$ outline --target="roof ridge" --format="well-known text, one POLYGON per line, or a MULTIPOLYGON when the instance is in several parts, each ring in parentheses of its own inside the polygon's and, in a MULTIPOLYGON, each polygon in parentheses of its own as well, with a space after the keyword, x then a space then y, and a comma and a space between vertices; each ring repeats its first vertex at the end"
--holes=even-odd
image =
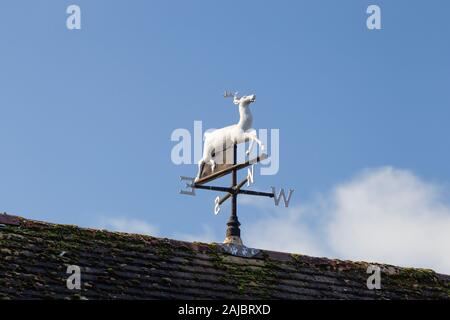
POLYGON ((0 297, 35 298, 76 298, 81 295, 90 299, 139 298, 226 298, 319 299, 396 299, 409 298, 450 299, 449 282, 450 276, 441 276, 430 270, 397 267, 384 264, 377 264, 383 271, 382 290, 368 290, 366 283, 368 262, 357 262, 266 250, 257 250, 249 256, 243 256, 230 249, 230 245, 215 243, 192 242, 117 231, 110 231, 28 219, 22 217, 5 214, 0 217, 6 224, 0 225, 0 260, 4 261, 0 266, 0 297), (66 288, 67 269, 71 265, 78 265, 83 275, 83 291, 71 291, 66 288))
MULTIPOLYGON (((412 267, 402 267, 386 263, 362 261, 345 260, 335 258, 311 256, 298 253, 293 253, 262 249, 257 249, 262 253, 252 258, 259 259, 263 256, 272 260, 288 262, 295 262, 301 265, 318 267, 322 266, 343 271, 351 269, 353 270, 357 267, 365 270, 370 265, 375 265, 380 267, 382 271, 391 274, 397 274, 406 270, 414 270, 431 273, 450 281, 450 275, 442 274, 438 273, 431 269, 412 267)), ((83 227, 72 224, 64 224, 31 219, 16 215, 11 215, 5 212, 0 213, 0 225, 22 226, 27 227, 38 226, 56 227, 54 228, 64 227, 73 228, 81 231, 98 232, 114 235, 118 235, 132 238, 146 242, 154 240, 166 243, 177 247, 181 245, 197 252, 203 252, 213 250, 223 254, 234 256, 223 249, 221 243, 208 243, 197 241, 192 242, 188 241, 155 236, 144 234, 133 233, 103 229, 97 229, 90 227, 83 227)))

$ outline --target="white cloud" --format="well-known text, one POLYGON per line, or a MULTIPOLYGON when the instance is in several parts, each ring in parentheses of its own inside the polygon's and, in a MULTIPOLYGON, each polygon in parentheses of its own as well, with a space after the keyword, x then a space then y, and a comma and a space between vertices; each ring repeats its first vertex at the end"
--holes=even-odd
POLYGON ((337 257, 343 259, 360 260, 393 264, 397 265, 430 268, 443 273, 450 273, 450 205, 444 201, 444 190, 438 186, 421 180, 410 171, 386 167, 367 170, 347 182, 337 186, 327 194, 300 206, 288 210, 276 209, 246 228, 243 238, 247 245, 254 247, 319 256, 337 257))
POLYGON ((174 235, 174 239, 192 242, 202 242, 207 243, 218 242, 222 242, 223 240, 224 239, 220 240, 217 235, 211 227, 207 225, 203 225, 202 228, 202 232, 196 234, 178 233, 174 235))
POLYGON ((120 218, 103 218, 100 224, 100 228, 115 231, 130 233, 145 234, 153 236, 157 236, 159 233, 158 227, 151 225, 144 221, 136 219, 120 218))
MULTIPOLYGON (((244 225, 242 233, 245 244, 251 247, 294 253, 300 253, 315 256, 320 256, 325 255, 323 243, 319 238, 313 229, 308 223, 306 218, 310 211, 305 208, 299 207, 295 207, 288 209, 272 209, 272 214, 268 214, 268 216, 260 219, 248 226, 244 225)), ((269 204, 265 202, 268 206, 273 206, 273 201, 269 204)))

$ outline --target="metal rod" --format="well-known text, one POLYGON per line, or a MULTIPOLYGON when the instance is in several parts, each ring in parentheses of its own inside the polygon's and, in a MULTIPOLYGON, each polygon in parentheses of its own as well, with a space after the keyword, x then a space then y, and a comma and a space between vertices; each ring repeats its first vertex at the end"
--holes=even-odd
MULTIPOLYGON (((235 193, 233 193, 232 198, 232 210, 231 214, 232 216, 237 217, 237 194, 235 193)), ((232 186, 234 189, 237 185, 237 170, 235 167, 232 172, 232 186)), ((235 166, 237 163, 237 146, 238 145, 234 144, 233 159, 233 165, 235 166)))
POLYGON ((233 188, 229 187, 208 186, 199 185, 191 185, 191 188, 197 189, 210 190, 215 191, 232 193, 234 192, 233 188))
POLYGON ((235 191, 239 191, 243 186, 246 182, 247 184, 248 178, 246 178, 238 184, 235 188, 235 191))
POLYGON ((190 187, 197 189, 209 190, 214 191, 225 192, 229 194, 230 195, 225 195, 224 198, 227 197, 222 203, 232 196, 233 193, 244 194, 248 195, 263 196, 269 197, 273 198, 275 194, 266 192, 261 192, 249 190, 243 190, 239 188, 225 187, 211 186, 193 185, 190 187))
POLYGON ((221 205, 232 196, 232 193, 229 193, 227 194, 219 200, 218 204, 221 205))
POLYGON ((250 195, 260 196, 264 196, 272 198, 275 196, 274 193, 261 192, 249 190, 240 190, 236 193, 250 195))
POLYGON ((226 243, 242 244, 240 237, 240 230, 239 228, 240 224, 238 220, 237 213, 237 194, 235 190, 237 186, 237 171, 239 170, 236 165, 237 163, 237 145, 234 143, 233 165, 232 174, 232 187, 233 189, 232 196, 231 213, 229 221, 227 223, 226 239, 225 240, 226 243))
POLYGON ((219 200, 218 204, 221 205, 233 195, 233 193, 234 193, 239 192, 243 185, 247 182, 248 178, 247 178, 240 182, 234 189, 233 187, 234 192, 232 193, 229 193, 223 197, 219 200))

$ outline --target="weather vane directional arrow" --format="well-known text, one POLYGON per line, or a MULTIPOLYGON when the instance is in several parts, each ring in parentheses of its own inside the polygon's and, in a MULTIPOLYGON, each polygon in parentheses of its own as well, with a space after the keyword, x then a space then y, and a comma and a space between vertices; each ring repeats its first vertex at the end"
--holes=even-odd
POLYGON ((186 181, 186 188, 180 191, 181 194, 195 196, 195 189, 206 190, 226 193, 221 197, 216 197, 214 205, 214 213, 217 215, 220 211, 220 206, 231 198, 231 214, 227 226, 226 237, 224 243, 234 245, 241 246, 242 251, 247 255, 248 249, 244 247, 241 239, 240 224, 237 214, 237 199, 239 194, 268 197, 273 199, 277 207, 282 199, 286 208, 288 207, 294 190, 290 189, 287 198, 284 189, 281 189, 277 196, 276 187, 272 187, 272 192, 262 192, 243 189, 244 185, 250 186, 254 181, 254 165, 268 158, 267 154, 263 153, 255 158, 249 159, 242 163, 238 163, 237 158, 238 150, 237 146, 241 143, 250 142, 249 148, 246 152, 247 158, 251 154, 255 141, 259 146, 260 151, 264 151, 265 147, 258 138, 254 129, 252 129, 252 116, 249 105, 257 100, 255 95, 244 96, 239 98, 237 93, 233 94, 225 92, 224 97, 232 97, 234 104, 239 106, 240 120, 237 124, 219 129, 213 131, 205 134, 205 138, 203 152, 203 156, 199 163, 198 173, 196 178, 180 176, 181 181, 186 181), (206 185, 207 183, 225 176, 231 174, 231 186, 227 187, 206 185), (246 178, 238 183, 238 171, 246 168, 248 169, 246 178))

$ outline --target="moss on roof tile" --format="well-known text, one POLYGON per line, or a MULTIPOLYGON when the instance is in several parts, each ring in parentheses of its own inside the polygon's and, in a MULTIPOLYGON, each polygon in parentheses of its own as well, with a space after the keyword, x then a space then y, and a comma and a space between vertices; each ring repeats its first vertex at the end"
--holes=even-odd
POLYGON ((125 298, 129 299, 168 298, 238 298, 299 299, 304 298, 327 299, 400 299, 407 298, 450 299, 449 277, 440 275, 430 270, 403 268, 379 264, 383 272, 382 283, 383 289, 378 291, 367 290, 366 284, 368 263, 336 260, 265 251, 252 258, 246 258, 228 255, 219 244, 191 243, 140 235, 81 228, 71 225, 59 225, 16 218, 20 225, 6 225, 0 229, 0 299, 16 298, 71 299, 103 299, 125 298), (82 290, 73 292, 65 287, 67 265, 78 264, 82 271, 82 290))

